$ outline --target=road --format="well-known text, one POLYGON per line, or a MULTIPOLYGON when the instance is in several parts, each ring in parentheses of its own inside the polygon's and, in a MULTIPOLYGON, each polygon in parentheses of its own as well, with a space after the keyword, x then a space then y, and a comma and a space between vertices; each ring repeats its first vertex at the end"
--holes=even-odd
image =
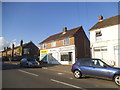
POLYGON ((119 90, 117 85, 113 82, 109 80, 107 80, 92 78, 88 77, 80 79, 75 79, 72 74, 72 73, 63 72, 41 68, 23 68, 19 67, 19 65, 12 64, 6 63, 3 64, 2 77, 2 88, 76 88, 84 90, 87 90, 91 88, 91 89, 96 88, 106 88, 106 89, 108 88, 112 90, 119 90))

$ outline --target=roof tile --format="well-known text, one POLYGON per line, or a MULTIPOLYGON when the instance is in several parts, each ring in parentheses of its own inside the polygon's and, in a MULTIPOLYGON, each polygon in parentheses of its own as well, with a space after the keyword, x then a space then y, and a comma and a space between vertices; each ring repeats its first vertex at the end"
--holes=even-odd
POLYGON ((98 29, 106 27, 115 25, 120 24, 120 15, 116 15, 118 16, 114 16, 103 20, 96 23, 90 30, 90 31, 96 29, 98 29))

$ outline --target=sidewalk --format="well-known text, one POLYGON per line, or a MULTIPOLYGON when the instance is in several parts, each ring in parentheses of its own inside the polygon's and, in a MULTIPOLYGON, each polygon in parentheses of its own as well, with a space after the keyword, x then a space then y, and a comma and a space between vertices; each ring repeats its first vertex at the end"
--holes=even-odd
POLYGON ((72 65, 59 65, 49 64, 45 64, 41 66, 43 67, 41 68, 45 69, 57 71, 61 72, 72 73, 71 71, 72 65))
MULTIPOLYGON (((68 65, 54 64, 41 64, 40 67, 41 65, 42 69, 46 69, 60 72, 73 73, 71 71, 72 65, 68 65)), ((4 61, 3 63, 9 63, 17 65, 19 65, 20 62, 18 61, 10 61, 12 62, 8 61, 4 61)))

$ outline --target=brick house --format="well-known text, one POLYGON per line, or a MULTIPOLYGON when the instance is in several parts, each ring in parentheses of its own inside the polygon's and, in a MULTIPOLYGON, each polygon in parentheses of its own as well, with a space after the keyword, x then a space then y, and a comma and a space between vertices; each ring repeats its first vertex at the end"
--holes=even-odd
POLYGON ((89 58, 90 56, 90 43, 82 27, 82 26, 69 30, 67 30, 67 27, 64 27, 62 32, 51 36, 41 42, 40 43, 40 61, 45 61, 50 64, 72 64, 77 60, 80 58, 89 58))
POLYGON ((119 19, 120 21, 120 15, 117 15, 106 19, 103 19, 103 16, 99 16, 98 20, 99 18, 99 20, 90 30, 90 40, 91 46, 90 44, 92 54, 92 58, 99 58, 106 62, 107 63, 111 65, 119 66, 120 68, 120 60, 118 59, 120 56, 120 39, 119 35, 120 29, 119 30, 120 24, 119 19))
POLYGON ((23 44, 23 39, 22 41, 21 39, 20 44, 21 45, 14 47, 14 45, 13 43, 12 49, 8 49, 8 48, 3 51, 2 52, 2 56, 4 57, 8 56, 6 57, 10 57, 15 60, 16 59, 19 59, 23 57, 29 57, 37 59, 39 55, 39 48, 31 41, 27 43, 23 44), (18 58, 18 57, 19 57, 20 58, 18 58))

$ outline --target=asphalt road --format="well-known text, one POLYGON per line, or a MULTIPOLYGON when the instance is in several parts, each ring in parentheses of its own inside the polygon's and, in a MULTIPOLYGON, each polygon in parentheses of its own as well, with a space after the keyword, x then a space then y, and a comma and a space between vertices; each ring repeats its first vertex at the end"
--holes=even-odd
POLYGON ((72 74, 73 73, 68 73, 57 71, 47 69, 39 68, 23 68, 19 67, 19 65, 12 64, 6 63, 3 64, 2 77, 2 88, 76 88, 84 90, 88 90, 89 88, 93 89, 93 88, 97 89, 102 88, 100 89, 105 88, 107 89, 108 88, 112 90, 119 90, 118 86, 113 82, 109 80, 100 79, 96 78, 92 78, 88 77, 80 79, 75 79, 72 74))

